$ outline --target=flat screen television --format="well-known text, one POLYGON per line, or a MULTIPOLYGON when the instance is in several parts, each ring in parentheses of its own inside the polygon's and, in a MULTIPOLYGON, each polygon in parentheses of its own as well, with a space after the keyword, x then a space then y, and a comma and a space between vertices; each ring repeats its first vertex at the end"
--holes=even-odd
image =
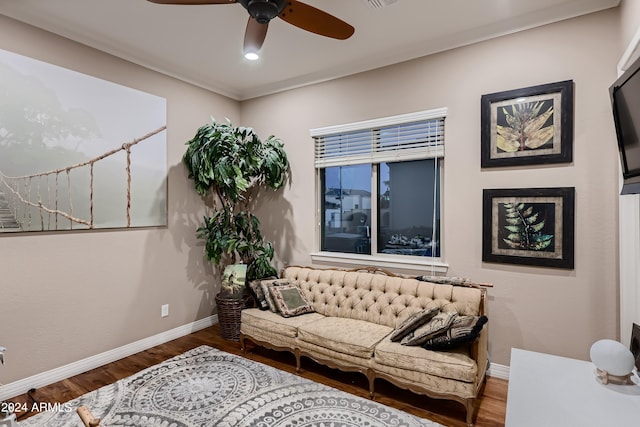
POLYGON ((640 325, 633 323, 631 340, 630 345, 630 349, 634 357, 638 376, 640 377, 640 325))
POLYGON ((640 59, 639 57, 609 88, 615 127, 624 183, 621 194, 640 194, 640 59))

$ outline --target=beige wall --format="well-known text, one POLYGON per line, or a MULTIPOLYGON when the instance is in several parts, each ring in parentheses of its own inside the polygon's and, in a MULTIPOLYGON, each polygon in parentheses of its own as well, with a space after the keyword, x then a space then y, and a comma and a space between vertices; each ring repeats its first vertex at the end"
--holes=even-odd
POLYGON ((629 44, 640 27, 640 2, 636 0, 622 0, 620 5, 621 15, 621 22, 620 27, 621 31, 621 46, 624 51, 629 44))
POLYGON ((255 127, 260 135, 274 134, 284 140, 292 165, 292 181, 282 195, 267 194, 259 214, 267 236, 275 241, 278 263, 311 264, 309 253, 315 250, 315 213, 313 151, 308 129, 440 107, 448 107, 444 207, 444 254, 450 273, 496 284, 490 292, 490 349, 493 362, 508 365, 511 346, 587 359, 590 344, 599 338, 617 338, 617 157, 607 89, 615 77, 615 66, 621 54, 619 10, 615 9, 539 28, 366 73, 252 100, 238 103, 0 16, 0 47, 167 98, 168 113, 169 221, 168 228, 69 233, 38 233, 0 237, 1 292, 0 297, 0 342, 9 348, 9 362, 0 376, 4 384, 69 363, 211 315, 216 288, 203 265, 202 245, 193 234, 202 214, 202 204, 193 191, 180 162, 185 142, 210 116, 231 118, 234 122, 255 127), (575 122, 574 163, 564 165, 480 170, 480 95, 568 79, 575 81, 575 122), (481 197, 483 188, 576 186, 576 269, 571 271, 481 263, 481 197), (171 316, 161 320, 159 306, 170 302, 171 316))
POLYGON ((263 222, 274 231, 265 233, 277 241, 276 252, 281 261, 296 264, 311 264, 310 252, 315 250, 314 227, 315 209, 313 151, 308 129, 447 106, 444 211, 444 258, 450 267, 448 273, 495 284, 490 291, 490 350, 494 363, 509 365, 510 348, 515 347, 586 359, 592 342, 602 338, 616 338, 618 333, 617 270, 617 221, 618 161, 607 89, 616 76, 615 66, 621 53, 619 38, 619 10, 614 9, 488 41, 350 77, 244 102, 242 106, 242 121, 264 133, 273 133, 283 139, 293 167, 292 185, 286 189, 285 200, 262 210, 263 222), (480 169, 480 97, 485 94, 569 79, 575 81, 575 130, 573 163, 552 166, 480 169), (571 186, 576 187, 575 229, 575 270, 566 270, 485 263, 481 262, 482 188, 554 187, 571 186))
POLYGON ((209 120, 210 116, 227 117, 237 122, 239 116, 239 103, 22 24, 0 15, 0 48, 28 56, 164 97, 167 101, 168 181, 168 228, 62 233, 33 233, 21 235, 0 236, 0 344, 8 347, 7 362, 0 375, 0 382, 7 383, 55 368, 209 316, 213 313, 215 288, 203 264, 202 247, 195 237, 195 229, 202 216, 202 203, 192 189, 181 162, 185 141, 193 136, 197 127, 209 120), (160 318, 160 305, 170 303, 170 317, 160 318))

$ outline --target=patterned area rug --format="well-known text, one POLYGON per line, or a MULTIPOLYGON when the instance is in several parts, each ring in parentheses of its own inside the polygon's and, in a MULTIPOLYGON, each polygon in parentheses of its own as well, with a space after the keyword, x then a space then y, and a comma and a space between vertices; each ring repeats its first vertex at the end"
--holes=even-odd
POLYGON ((105 427, 180 427, 229 426, 258 427, 262 426, 331 427, 353 427, 420 426, 441 427, 441 425, 383 405, 367 399, 361 398, 274 368, 206 346, 201 346, 131 376, 75 399, 56 410, 41 413, 20 422, 18 426, 67 427, 83 426, 74 409, 85 404, 105 427))

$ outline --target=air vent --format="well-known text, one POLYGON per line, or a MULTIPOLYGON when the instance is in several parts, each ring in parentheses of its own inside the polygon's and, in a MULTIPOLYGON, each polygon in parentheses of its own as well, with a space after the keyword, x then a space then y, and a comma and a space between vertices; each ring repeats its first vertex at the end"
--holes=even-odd
POLYGON ((397 2, 399 0, 364 0, 367 4, 369 7, 377 9, 377 8, 381 8, 386 7, 392 4, 397 2))

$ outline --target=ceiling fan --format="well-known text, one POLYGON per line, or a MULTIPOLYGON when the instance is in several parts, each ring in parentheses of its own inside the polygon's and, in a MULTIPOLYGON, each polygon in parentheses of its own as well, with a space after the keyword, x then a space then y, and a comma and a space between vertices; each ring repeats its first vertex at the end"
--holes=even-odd
POLYGON ((354 27, 332 15, 302 2, 294 0, 147 0, 153 3, 180 5, 206 5, 240 3, 248 12, 250 16, 246 28, 244 42, 244 54, 255 53, 261 48, 266 36, 269 22, 276 17, 304 30, 320 35, 341 40, 349 38, 355 32, 354 27))

